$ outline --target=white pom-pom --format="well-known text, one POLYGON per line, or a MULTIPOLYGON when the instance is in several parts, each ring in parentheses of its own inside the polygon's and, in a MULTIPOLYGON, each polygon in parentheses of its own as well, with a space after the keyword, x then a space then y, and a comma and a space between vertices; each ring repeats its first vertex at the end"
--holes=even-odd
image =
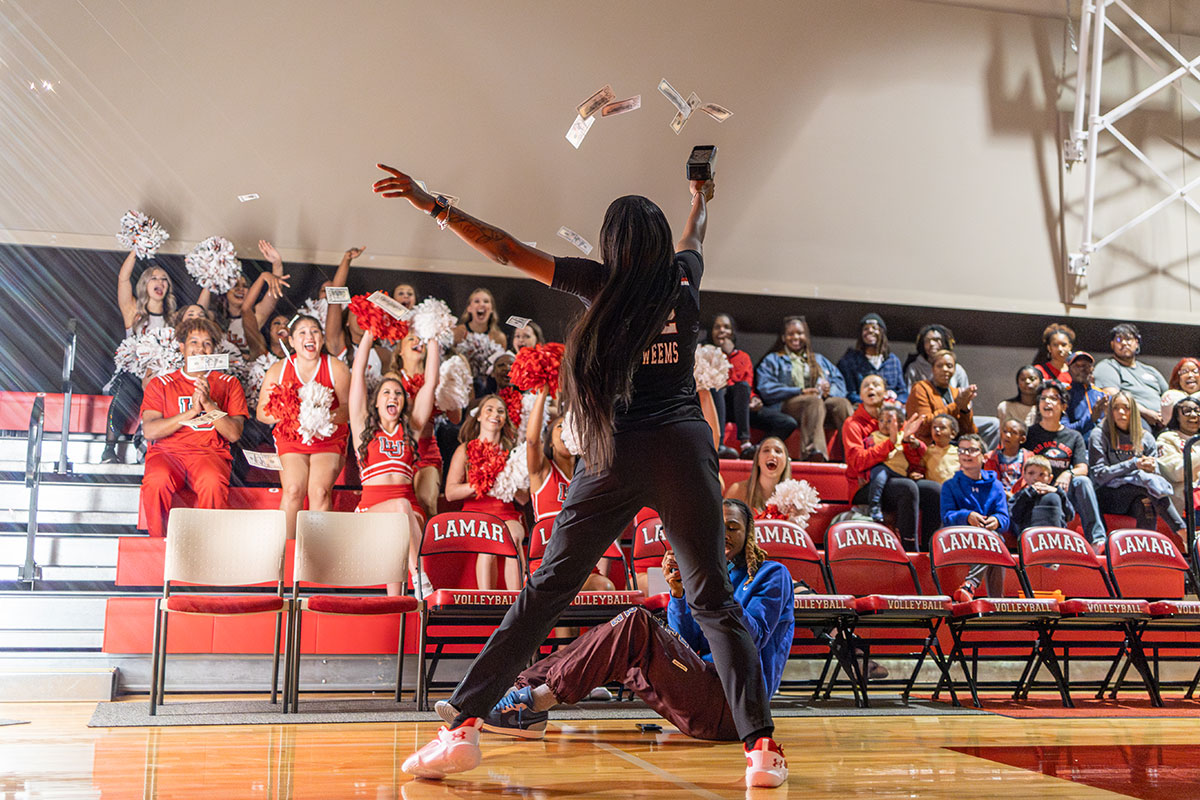
POLYGON ((561 436, 564 445, 571 454, 577 456, 581 455, 582 451, 579 437, 574 425, 574 419, 571 411, 567 411, 564 416, 561 431, 561 436))
POLYGON ((510 452, 504 469, 500 472, 489 492, 490 496, 505 502, 512 502, 517 491, 529 488, 529 478, 527 460, 524 448, 515 447, 510 452))
POLYGON ((174 337, 174 329, 170 327, 159 327, 127 338, 120 343, 115 354, 114 361, 117 371, 127 371, 139 378, 153 377, 167 374, 183 366, 183 358, 179 344, 174 337))
POLYGON ((229 361, 228 373, 232 375, 240 381, 244 381, 250 367, 239 347, 227 338, 223 338, 214 351, 219 354, 224 353, 228 355, 229 361))
POLYGON ((790 521, 801 527, 805 527, 810 516, 820 503, 820 496, 816 489, 805 480, 798 480, 790 479, 779 482, 767 502, 768 506, 773 505, 786 515, 790 521))
POLYGON ((473 375, 486 375, 492 356, 503 352, 504 348, 496 344, 487 334, 471 332, 456 347, 457 353, 465 358, 470 367, 473 375))
POLYGON ((140 211, 130 210, 121 218, 121 229, 117 236, 118 243, 124 249, 133 250, 138 258, 145 259, 153 257, 164 242, 168 239, 169 235, 156 220, 140 211))
POLYGON ((323 332, 327 320, 328 306, 328 301, 323 298, 318 299, 314 298, 308 298, 298 310, 299 314, 311 316, 318 320, 318 324, 323 332))
MULTIPOLYGON (((534 407, 537 396, 537 392, 527 392, 522 395, 522 405, 521 418, 517 434, 518 444, 526 442, 526 432, 529 419, 534 407)), ((549 420, 549 414, 550 400, 547 396, 543 402, 543 436, 546 424, 549 420)))
POLYGON ((697 345, 694 364, 694 374, 697 390, 706 390, 720 389, 727 386, 730 368, 730 363, 724 352, 718 347, 711 345, 697 345))
POLYGON ((241 264, 231 243, 222 237, 212 236, 200 243, 185 258, 185 265, 189 274, 195 278, 198 285, 215 293, 224 293, 233 288, 242 273, 241 264))
POLYGON ((441 363, 439 370, 439 380, 435 395, 435 403, 438 408, 444 411, 448 411, 465 408, 470 398, 472 379, 470 368, 465 360, 460 356, 453 356, 441 363))
POLYGON ((447 304, 441 300, 434 298, 427 298, 416 306, 403 317, 409 322, 410 329, 423 344, 435 340, 443 349, 453 345, 453 330, 456 325, 456 318, 447 304))
POLYGON ((267 370, 280 359, 269 352, 259 356, 255 361, 248 365, 243 382, 243 386, 248 408, 253 410, 257 408, 259 395, 267 370))
POLYGON ((310 445, 315 438, 326 438, 334 433, 335 427, 331 420, 330 408, 334 395, 332 389, 314 381, 300 387, 298 395, 301 401, 297 429, 303 443, 310 445))

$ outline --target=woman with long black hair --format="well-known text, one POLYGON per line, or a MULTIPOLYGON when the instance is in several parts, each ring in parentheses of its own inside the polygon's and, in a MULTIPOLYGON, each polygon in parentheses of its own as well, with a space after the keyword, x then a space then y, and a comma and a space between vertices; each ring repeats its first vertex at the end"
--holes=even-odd
POLYGON ((404 761, 405 772, 436 779, 479 765, 478 734, 492 707, 521 708, 521 699, 504 695, 581 587, 597 561, 643 505, 657 508, 678 563, 688 606, 707 639, 747 755, 746 781, 753 786, 778 786, 787 779, 786 762, 775 741, 765 681, 753 637, 747 629, 725 567, 723 515, 712 431, 702 415, 693 376, 694 355, 699 329, 699 285, 703 270, 701 253, 713 183, 693 181, 691 211, 678 244, 673 245, 670 227, 661 209, 643 196, 624 196, 610 203, 600 234, 601 263, 579 258, 556 258, 466 214, 420 189, 408 175, 380 165, 390 175, 374 184, 374 191, 386 197, 403 197, 493 261, 514 266, 540 282, 580 298, 587 309, 569 334, 561 375, 563 391, 584 456, 554 527, 541 568, 532 576, 450 699, 456 718, 433 741, 404 761))

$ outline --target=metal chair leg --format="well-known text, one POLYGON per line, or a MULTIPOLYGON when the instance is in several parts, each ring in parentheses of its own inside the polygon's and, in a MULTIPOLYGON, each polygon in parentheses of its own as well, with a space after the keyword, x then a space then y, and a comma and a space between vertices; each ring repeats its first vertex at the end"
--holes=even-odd
POLYGON ((161 600, 156 599, 152 643, 149 712, 149 716, 156 716, 157 710, 157 702, 159 659, 160 648, 165 650, 162 634, 162 620, 163 612, 161 606, 161 600))
POLYGON ((270 701, 272 705, 278 703, 278 684, 282 629, 283 615, 282 611, 276 614, 271 686, 271 697, 270 701))

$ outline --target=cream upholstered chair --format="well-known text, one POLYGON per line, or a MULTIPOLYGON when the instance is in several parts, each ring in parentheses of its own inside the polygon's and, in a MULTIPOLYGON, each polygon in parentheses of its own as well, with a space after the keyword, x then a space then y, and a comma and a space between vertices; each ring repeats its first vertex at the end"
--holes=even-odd
POLYGON ((167 647, 168 618, 171 613, 225 616, 267 613, 276 614, 271 700, 276 703, 282 620, 287 604, 283 594, 283 561, 286 538, 285 516, 283 510, 175 508, 170 512, 167 529, 163 595, 156 603, 152 653, 150 714, 155 715, 165 690, 165 666, 167 647), (274 584, 274 592, 246 592, 232 595, 193 591, 194 587, 178 587, 172 583, 249 588, 256 584, 274 584))
MULTIPOLYGON (((301 619, 304 612, 359 616, 401 614, 401 623, 398 647, 395 699, 399 701, 402 687, 405 625, 403 615, 418 609, 420 604, 414 597, 373 594, 303 594, 303 583, 321 588, 367 588, 391 583, 403 586, 406 579, 410 537, 408 516, 402 512, 369 513, 300 511, 297 518, 293 592, 289 622, 288 669, 285 687, 289 687, 291 711, 298 711, 301 619)), ((285 712, 289 702, 289 694, 285 690, 285 712)))

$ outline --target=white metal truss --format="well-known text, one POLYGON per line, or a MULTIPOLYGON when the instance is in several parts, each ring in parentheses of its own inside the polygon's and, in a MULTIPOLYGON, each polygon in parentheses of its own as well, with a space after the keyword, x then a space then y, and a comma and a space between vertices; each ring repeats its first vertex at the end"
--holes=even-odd
POLYGON ((1085 276, 1091 255, 1099 251, 1115 239, 1179 200, 1200 213, 1200 204, 1188 194, 1200 186, 1200 176, 1181 186, 1172 180, 1118 129, 1117 123, 1158 93, 1168 89, 1178 93, 1187 104, 1200 112, 1200 103, 1184 92, 1183 81, 1190 76, 1200 80, 1200 57, 1188 60, 1124 0, 1082 0, 1076 83, 1076 100, 1070 138, 1064 142, 1064 159, 1068 169, 1083 161, 1086 169, 1082 235, 1079 250, 1069 254, 1067 268, 1070 275, 1085 276), (1106 132, 1149 169, 1168 191, 1164 197, 1106 234, 1098 235, 1094 228, 1099 138, 1106 132), (1106 30, 1121 41, 1158 76, 1155 81, 1102 114, 1100 108, 1106 30), (1174 67, 1168 71, 1115 23, 1109 13, 1110 8, 1120 9, 1132 23, 1165 51, 1174 67))

